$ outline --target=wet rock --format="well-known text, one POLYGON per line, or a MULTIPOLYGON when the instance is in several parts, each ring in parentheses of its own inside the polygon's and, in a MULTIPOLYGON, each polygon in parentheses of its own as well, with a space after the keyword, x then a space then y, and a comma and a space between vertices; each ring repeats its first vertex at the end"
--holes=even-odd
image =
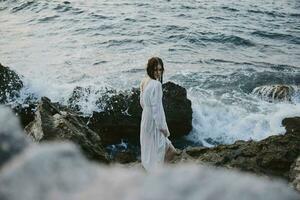
POLYGON ((185 152, 198 161, 212 164, 217 166, 221 166, 229 168, 237 168, 244 171, 248 171, 263 175, 274 176, 280 177, 285 179, 289 179, 289 174, 290 168, 295 159, 300 155, 300 117, 295 117, 293 118, 285 118, 282 123, 286 128, 286 134, 272 136, 260 141, 238 141, 231 145, 222 145, 212 148, 196 147, 190 148, 186 148, 185 152))
POLYGON ((266 85, 268 86, 264 86, 256 87, 252 92, 252 94, 256 95, 264 99, 272 102, 273 101, 291 101, 292 96, 294 95, 297 88, 296 86, 286 85, 266 85))
POLYGON ((73 91, 70 98, 68 100, 68 106, 73 110, 77 112, 81 112, 80 111, 85 108, 83 106, 91 104, 91 98, 94 98, 95 96, 102 95, 99 93, 101 92, 97 90, 95 91, 91 89, 93 88, 87 87, 89 88, 85 88, 77 86, 73 91))
POLYGON ((187 97, 186 89, 178 85, 171 82, 166 82, 168 83, 163 84, 163 103, 169 129, 171 133, 171 138, 180 137, 188 134, 192 129, 192 113, 191 102, 187 97))
MULTIPOLYGON (((121 139, 126 139, 133 143, 139 143, 140 122, 141 120, 142 109, 139 103, 139 99, 140 93, 139 89, 134 88, 130 91, 118 92, 113 91, 109 91, 98 100, 99 107, 101 107, 102 112, 94 112, 89 121, 89 127, 96 132, 100 132, 103 136, 103 140, 104 144, 113 144, 120 143, 121 139)), ((181 137, 188 134, 192 128, 192 114, 191 101, 187 99, 186 90, 180 86, 170 82, 163 84, 163 102, 169 129, 171 133, 171 138, 181 137)))
POLYGON ((291 182, 294 188, 300 192, 300 155, 295 161, 293 165, 291 166, 290 179, 291 182))
POLYGON ((10 100, 16 97, 18 97, 19 93, 19 91, 23 86, 23 84, 19 76, 12 70, 7 67, 6 67, 1 64, 0 65, 0 104, 4 104, 8 102, 10 100))
POLYGON ((19 117, 21 124, 21 125, 23 128, 24 129, 28 124, 34 120, 35 116, 35 111, 37 107, 37 103, 39 102, 35 101, 37 102, 33 102, 21 104, 13 105, 12 108, 15 114, 19 117))
POLYGON ((80 146, 86 156, 92 159, 103 162, 108 162, 108 156, 104 149, 102 145, 102 141, 100 136, 87 127, 85 123, 77 116, 77 114, 71 111, 66 108, 62 108, 62 106, 57 103, 52 103, 47 97, 42 97, 40 102, 37 108, 35 120, 28 125, 25 130, 35 141, 56 140, 68 140, 72 141, 80 146))
POLYGON ((5 163, 18 154, 29 144, 29 140, 24 136, 26 136, 21 129, 19 122, 19 121, 13 113, 10 108, 2 106, 0 106, 0 167, 5 163))

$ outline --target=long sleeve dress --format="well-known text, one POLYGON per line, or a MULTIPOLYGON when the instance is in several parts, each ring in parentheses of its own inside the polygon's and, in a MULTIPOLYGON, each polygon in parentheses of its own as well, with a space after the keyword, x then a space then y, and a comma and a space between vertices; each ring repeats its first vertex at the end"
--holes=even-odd
POLYGON ((167 137, 170 135, 166 121, 165 114, 163 107, 162 100, 162 86, 160 82, 156 80, 151 79, 142 91, 142 87, 141 85, 140 99, 140 103, 143 109, 141 123, 140 135, 141 153, 141 161, 144 168, 149 172, 154 170, 162 164, 163 164, 166 151, 168 147, 171 143, 169 139, 165 136, 163 134, 159 129, 165 129, 168 133, 167 137))

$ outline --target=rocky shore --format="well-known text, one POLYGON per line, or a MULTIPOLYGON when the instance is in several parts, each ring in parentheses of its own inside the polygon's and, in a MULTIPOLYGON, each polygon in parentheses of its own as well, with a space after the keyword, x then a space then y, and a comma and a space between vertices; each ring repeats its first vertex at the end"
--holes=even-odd
MULTIPOLYGON (((132 199, 140 197, 138 192, 133 189, 140 182, 157 182, 164 181, 156 175, 154 179, 145 178, 143 171, 129 172, 130 176, 121 167, 118 172, 115 167, 107 168, 107 163, 115 163, 120 160, 124 163, 132 162, 134 167, 138 159, 128 153, 121 152, 118 158, 111 158, 105 148, 109 145, 117 144, 124 140, 134 144, 138 144, 139 138, 139 125, 142 110, 139 105, 139 90, 135 88, 124 92, 108 91, 96 102, 101 108, 101 112, 95 112, 89 117, 83 116, 77 103, 83 96, 83 92, 88 92, 87 88, 76 87, 66 106, 53 102, 45 96, 38 100, 32 96, 28 97, 26 105, 11 105, 7 103, 17 97, 23 86, 21 79, 16 73, 0 64, 0 96, 1 104, 11 107, 20 120, 22 127, 10 125, 2 121, 0 159, 0 199, 16 199, 25 195, 27 199, 39 199, 39 188, 31 188, 37 194, 27 194, 25 190, 15 195, 9 190, 9 185, 19 188, 27 180, 34 176, 34 171, 41 165, 50 166, 48 171, 44 171, 32 180, 34 185, 44 183, 44 176, 50 177, 57 167, 61 172, 63 176, 52 177, 44 184, 49 184, 49 192, 44 199, 53 199, 53 195, 58 194, 69 199, 68 191, 74 193, 73 199, 92 198, 99 194, 106 196, 110 199, 118 197, 107 192, 99 180, 104 179, 108 181, 104 173, 114 173, 115 179, 119 173, 121 182, 125 184, 131 175, 137 179, 127 187, 134 194, 132 199), (61 180, 67 189, 63 191, 53 185, 61 180), (82 185, 90 185, 95 183, 104 190, 97 191, 95 185, 88 188, 82 185), (68 144, 57 144, 58 141, 72 142, 77 145, 68 144), (12 173, 19 174, 24 180, 16 178, 12 173), (71 178, 72 174, 84 174, 75 178, 71 178), (98 168, 99 162, 103 168, 103 173, 98 168), (81 153, 86 156, 90 161, 85 160, 81 153), (78 193, 76 187, 85 192, 78 193), (66 172, 66 168, 71 169, 70 172, 66 172)), ((269 199, 299 199, 298 194, 293 191, 283 182, 273 184, 267 180, 249 175, 248 172, 259 175, 290 182, 291 186, 300 191, 299 167, 300 145, 300 117, 285 118, 281 123, 286 129, 285 135, 274 135, 260 141, 238 141, 230 145, 220 145, 213 148, 197 147, 189 147, 182 150, 181 154, 174 159, 168 170, 162 169, 161 175, 171 178, 174 182, 174 187, 179 187, 179 179, 172 178, 186 173, 191 175, 189 179, 193 184, 190 190, 199 189, 202 179, 213 179, 215 173, 226 178, 220 181, 225 185, 222 189, 237 176, 242 177, 240 186, 234 186, 240 194, 246 187, 249 193, 247 199, 251 199, 257 191, 261 192, 256 199, 263 199, 264 195, 271 195, 269 199), (249 183, 266 187, 265 192, 258 189, 249 190, 253 186, 249 183), (234 170, 246 171, 245 175, 234 170), (234 172, 226 171, 232 168, 234 172), (198 176, 199 183, 195 182, 198 176), (182 165, 188 165, 185 169, 182 165), (194 172, 195 178, 190 171, 194 172), (251 181, 247 182, 249 176, 251 181), (179 166, 177 170, 174 166, 179 166)), ((171 82, 166 82, 163 86, 163 102, 170 131, 172 135, 171 140, 183 137, 189 133, 192 128, 192 116, 191 101, 187 99, 186 90, 182 87, 171 82)), ((10 116, 8 109, 3 107, 0 112, 5 113, 2 118, 10 117, 12 121, 17 120, 10 116)), ((235 199, 233 189, 225 199, 235 199)), ((157 188, 155 193, 170 195, 161 189, 157 188)), ((117 184, 112 187, 120 188, 122 186, 117 184)), ((207 193, 207 199, 214 193, 207 193)), ((170 189, 167 185, 164 189, 170 189)), ((182 187, 188 189, 188 185, 182 187)))

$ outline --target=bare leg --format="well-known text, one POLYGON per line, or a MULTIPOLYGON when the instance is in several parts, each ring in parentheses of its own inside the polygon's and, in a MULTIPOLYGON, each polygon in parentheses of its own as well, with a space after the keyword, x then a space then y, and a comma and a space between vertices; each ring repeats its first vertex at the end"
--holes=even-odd
POLYGON ((165 156, 165 162, 167 162, 171 161, 174 157, 174 156, 178 154, 178 153, 175 147, 170 143, 168 147, 167 148, 165 156))

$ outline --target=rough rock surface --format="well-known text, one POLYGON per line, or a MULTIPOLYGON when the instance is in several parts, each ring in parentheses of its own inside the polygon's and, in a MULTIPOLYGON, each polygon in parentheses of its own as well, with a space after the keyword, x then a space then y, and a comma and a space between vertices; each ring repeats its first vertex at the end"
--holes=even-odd
POLYGON ((246 171, 254 172, 258 174, 281 177, 288 180, 290 168, 295 159, 300 155, 300 117, 295 117, 293 118, 286 118, 282 122, 286 129, 286 134, 272 136, 260 141, 238 141, 231 145, 220 145, 214 148, 196 147, 184 149, 184 152, 199 162, 203 162, 219 166, 231 168, 237 168, 246 171))
POLYGON ((80 118, 74 113, 66 109, 61 108, 58 104, 52 103, 47 97, 42 97, 40 102, 37 108, 35 120, 28 125, 25 130, 35 141, 54 140, 69 140, 79 145, 87 157, 100 161, 104 162, 108 162, 108 156, 103 147, 102 142, 100 136, 88 128, 80 118))

